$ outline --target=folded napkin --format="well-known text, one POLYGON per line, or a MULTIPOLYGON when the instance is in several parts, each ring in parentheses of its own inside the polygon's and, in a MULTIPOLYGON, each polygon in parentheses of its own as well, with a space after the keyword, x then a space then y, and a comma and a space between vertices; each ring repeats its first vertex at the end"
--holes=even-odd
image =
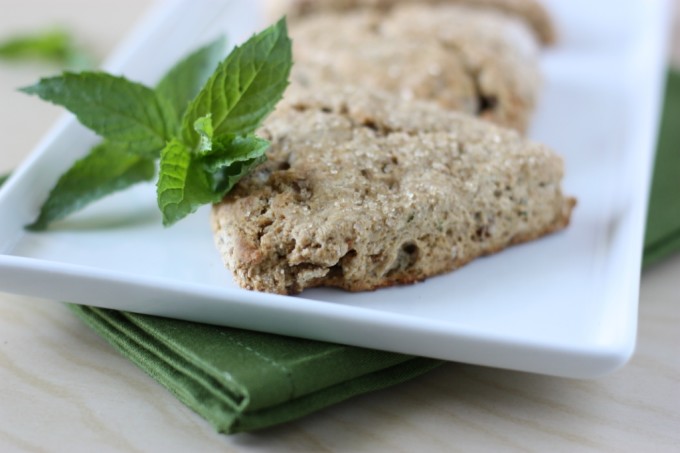
MULTIPOLYGON (((69 305, 74 312, 122 353, 168 389, 185 404, 212 423, 219 432, 230 433, 255 430, 294 419, 360 394, 387 387, 411 379, 441 365, 440 361, 372 350, 161 318, 82 306, 69 305)), ((645 264, 654 262, 680 248, 680 126, 680 73, 670 73, 669 78, 645 244, 645 264)))
POLYGON ((408 380, 436 367, 440 361, 372 350, 255 332, 81 306, 71 305, 73 311, 121 352, 168 389, 185 404, 212 423, 218 431, 226 433, 255 430, 294 419, 359 394, 376 390, 408 380))

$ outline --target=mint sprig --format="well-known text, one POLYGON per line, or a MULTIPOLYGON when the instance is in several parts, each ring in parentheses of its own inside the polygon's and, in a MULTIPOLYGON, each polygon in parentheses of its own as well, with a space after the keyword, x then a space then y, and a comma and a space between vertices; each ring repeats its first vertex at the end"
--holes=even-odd
POLYGON ((281 98, 287 85, 292 62, 291 42, 288 36, 286 23, 283 19, 234 49, 221 63, 225 50, 225 41, 221 38, 194 52, 172 68, 154 89, 123 78, 100 72, 65 73, 60 76, 42 79, 36 84, 21 90, 64 107, 74 113, 81 123, 103 137, 104 141, 62 175, 42 207, 38 219, 26 228, 43 231, 52 223, 107 195, 153 178, 158 158, 157 202, 166 226, 172 225, 205 204, 217 202, 245 175, 266 159, 267 141, 253 134, 281 98))

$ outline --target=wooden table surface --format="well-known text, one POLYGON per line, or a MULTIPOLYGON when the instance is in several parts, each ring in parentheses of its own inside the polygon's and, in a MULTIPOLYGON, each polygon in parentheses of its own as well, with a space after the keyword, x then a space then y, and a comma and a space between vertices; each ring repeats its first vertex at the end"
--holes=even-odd
MULTIPOLYGON (((216 434, 212 428, 88 329, 58 303, 0 293, 0 452, 25 451, 260 451, 611 451, 680 452, 680 255, 643 273, 638 344, 633 361, 616 373, 594 381, 576 381, 451 363, 421 378, 400 386, 357 398, 289 424, 257 433, 229 437, 216 434)), ((45 1, 31 0, 1 0, 0 38, 21 31, 31 30, 58 23, 68 26, 86 45, 101 57, 110 51, 150 4, 149 0, 100 1, 76 0, 45 1)), ((29 152, 59 114, 61 110, 14 91, 52 70, 40 64, 0 65, 0 174, 16 166, 29 152)))

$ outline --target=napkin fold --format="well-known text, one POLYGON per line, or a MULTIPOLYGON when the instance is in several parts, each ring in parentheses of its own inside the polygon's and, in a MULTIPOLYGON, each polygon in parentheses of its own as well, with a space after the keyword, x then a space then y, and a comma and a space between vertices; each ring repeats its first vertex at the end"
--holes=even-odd
POLYGON ((373 350, 235 329, 75 305, 68 305, 80 318, 121 352, 169 390, 186 405, 205 418, 220 432, 227 433, 256 430, 300 417, 353 396, 387 387, 413 378, 438 366, 441 361, 373 350))
MULTIPOLYGON (((218 327, 84 306, 68 305, 80 318, 121 352, 170 391, 185 404, 213 424, 218 431, 228 433, 256 430, 295 419, 357 395, 388 387, 406 381, 437 367, 442 361, 223 327, 218 327)), ((656 262, 680 248, 680 73, 669 74, 645 243, 645 264, 656 262)))

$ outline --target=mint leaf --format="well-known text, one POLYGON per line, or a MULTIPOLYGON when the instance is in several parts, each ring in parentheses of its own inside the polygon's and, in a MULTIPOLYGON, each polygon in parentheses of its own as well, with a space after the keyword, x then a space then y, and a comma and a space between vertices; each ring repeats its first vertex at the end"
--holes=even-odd
POLYGON ((29 34, 19 35, 7 38, 0 44, 0 56, 4 59, 25 59, 36 58, 59 63, 65 62, 68 50, 72 45, 71 37, 63 29, 51 29, 29 34))
POLYGON ((163 78, 157 85, 156 90, 158 96, 167 100, 169 105, 174 109, 178 122, 184 114, 190 102, 194 99, 226 54, 226 40, 223 36, 197 50, 176 64, 163 78))
POLYGON ((197 148, 198 153, 204 154, 212 151, 212 142, 214 134, 214 129, 212 125, 212 121, 210 113, 204 117, 197 119, 194 124, 194 129, 199 135, 199 142, 197 148))
POLYGON ((223 141, 216 141, 214 144, 214 150, 203 159, 206 169, 211 172, 217 171, 235 163, 247 161, 256 158, 263 157, 271 144, 266 140, 252 135, 242 137, 229 138, 223 141))
POLYGON ((266 161, 266 152, 270 145, 267 140, 253 136, 233 138, 227 145, 220 144, 218 149, 203 159, 204 167, 211 175, 213 192, 218 196, 217 200, 223 198, 239 180, 257 166, 266 161))
POLYGON ((244 176, 257 166, 266 160, 265 154, 270 142, 256 137, 239 137, 229 141, 226 145, 216 144, 219 148, 208 155, 203 156, 192 152, 181 142, 174 140, 168 144, 161 154, 159 182, 157 186, 158 204, 163 216, 163 222, 165 226, 171 225, 197 210, 202 205, 220 201, 229 190, 244 176))
POLYGON ((176 127, 171 109, 167 106, 167 102, 157 96, 155 92, 146 86, 130 81, 124 78, 98 72, 67 73, 60 76, 41 79, 38 84, 20 89, 26 93, 36 95, 47 101, 63 106, 75 114, 80 122, 120 148, 149 158, 157 157, 159 152, 171 138, 171 134, 176 127))
POLYGON ((70 34, 66 30, 59 28, 53 28, 32 33, 14 36, 6 39, 0 43, 0 58, 11 61, 30 60, 39 60, 75 69, 83 69, 91 66, 91 57, 76 45, 70 34))
POLYGON ((196 121, 194 127, 200 137, 198 152, 193 154, 193 158, 201 161, 205 170, 210 176, 212 190, 217 200, 221 199, 238 181, 252 169, 266 160, 266 152, 270 145, 268 141, 253 135, 242 137, 225 136, 213 143, 213 129, 210 114, 196 121))
POLYGON ((182 137, 185 142, 194 147, 200 139, 194 129, 195 121, 211 113, 215 135, 246 135, 255 131, 264 119, 273 109, 282 96, 288 84, 288 77, 292 64, 291 42, 287 34, 286 22, 283 18, 278 23, 255 35, 240 47, 235 48, 209 79, 194 101, 190 104, 182 121, 182 137))
POLYGON ((59 220, 91 203, 112 193, 129 187, 139 182, 146 181, 153 178, 155 171, 154 160, 127 153, 108 143, 104 143, 93 148, 87 156, 79 160, 62 176, 50 193, 47 200, 43 205, 38 219, 32 224, 26 227, 30 230, 37 231, 46 229, 50 223, 59 220))
POLYGON ((189 150, 184 144, 177 139, 173 139, 161 152, 159 174, 159 179, 157 185, 157 192, 158 206, 162 213, 164 226, 169 226, 181 219, 194 212, 201 206, 218 200, 213 191, 209 173, 205 171, 202 164, 189 150))
POLYGON ((10 176, 11 175, 9 172, 8 174, 0 175, 0 185, 1 187, 10 176))

